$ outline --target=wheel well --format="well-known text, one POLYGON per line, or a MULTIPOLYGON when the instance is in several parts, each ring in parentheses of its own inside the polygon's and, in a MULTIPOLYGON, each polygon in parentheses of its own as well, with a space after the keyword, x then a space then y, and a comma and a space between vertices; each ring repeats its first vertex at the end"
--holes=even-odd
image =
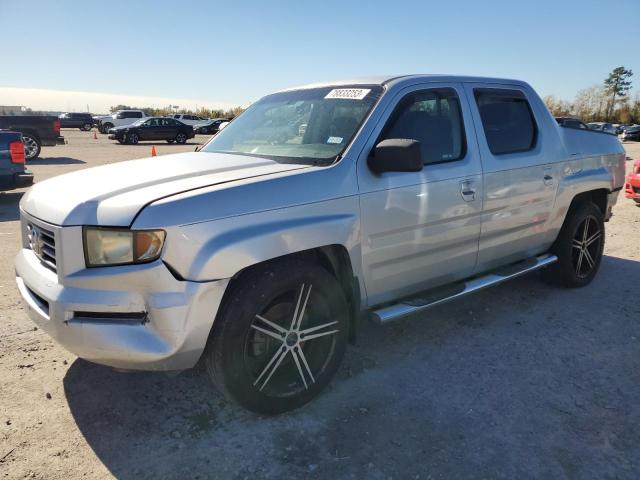
POLYGON ((37 132, 28 128, 17 128, 11 130, 17 131, 23 134, 27 134, 35 139, 39 142, 41 141, 39 136, 37 132))
POLYGON ((578 205, 583 203, 588 202, 595 204, 599 209, 603 215, 606 215, 608 191, 605 189, 599 189, 585 192, 579 194, 574 197, 568 210, 571 211, 578 205))
POLYGON ((345 246, 335 244, 297 252, 284 256, 273 258, 246 268, 237 273, 231 280, 236 281, 246 272, 251 269, 263 266, 270 262, 278 261, 284 258, 289 258, 294 257, 319 264, 335 277, 346 298, 350 312, 350 326, 349 339, 351 343, 355 342, 360 316, 360 292, 358 279, 354 276, 350 258, 345 246))

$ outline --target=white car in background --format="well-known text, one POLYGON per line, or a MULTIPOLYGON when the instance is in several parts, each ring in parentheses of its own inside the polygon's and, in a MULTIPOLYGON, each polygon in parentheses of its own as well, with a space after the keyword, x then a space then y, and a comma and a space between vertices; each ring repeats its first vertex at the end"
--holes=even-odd
POLYGON ((616 135, 616 129, 611 123, 601 122, 592 122, 587 124, 588 127, 592 130, 599 131, 607 133, 614 135, 616 135))
POLYGON ((196 126, 196 125, 206 123, 210 119, 194 115, 184 114, 174 114, 168 117, 173 118, 187 125, 196 126))
POLYGON ((103 118, 98 121, 98 128, 100 132, 106 134, 112 128, 129 125, 136 122, 141 119, 149 117, 141 110, 120 110, 115 112, 111 115, 103 118))

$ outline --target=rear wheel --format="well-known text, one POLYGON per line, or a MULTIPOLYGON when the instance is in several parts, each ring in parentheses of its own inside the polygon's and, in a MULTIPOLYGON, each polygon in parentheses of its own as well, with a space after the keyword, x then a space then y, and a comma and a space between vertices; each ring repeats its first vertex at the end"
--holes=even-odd
POLYGON ((558 257, 558 261, 543 272, 543 278, 547 281, 567 287, 582 287, 587 285, 593 280, 600 266, 604 247, 604 235, 605 231, 603 215, 599 208, 592 203, 584 203, 573 208, 565 222, 551 251, 558 257))
POLYGON ((102 125, 102 130, 100 131, 104 134, 107 134, 109 129, 113 128, 113 124, 109 123, 107 123, 102 125))
POLYGON ((25 160, 29 161, 35 159, 40 155, 41 151, 41 145, 39 139, 33 135, 23 133, 22 135, 25 151, 25 160))
POLYGON ((215 384, 226 396, 252 411, 267 414, 277 414, 300 407, 318 395, 331 379, 338 368, 345 351, 348 337, 348 307, 342 291, 336 279, 328 272, 316 264, 294 259, 287 259, 268 264, 247 273, 234 285, 218 315, 205 355, 207 370, 215 384))
POLYGON ((85 123, 81 128, 81 130, 88 131, 90 131, 92 127, 93 126, 89 123, 85 123))
POLYGON ((187 140, 187 135, 181 132, 177 134, 175 139, 176 143, 181 144, 185 144, 187 140))

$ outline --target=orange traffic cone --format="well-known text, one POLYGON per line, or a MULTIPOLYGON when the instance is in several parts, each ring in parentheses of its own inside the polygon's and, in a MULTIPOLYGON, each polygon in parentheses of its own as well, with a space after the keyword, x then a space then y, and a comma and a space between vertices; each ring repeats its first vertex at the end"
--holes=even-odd
POLYGON ((151 154, 152 158, 153 156, 157 156, 156 150, 154 145, 153 147, 152 145, 151 154))
POLYGON ((93 139, 96 140, 97 140, 97 135, 95 131, 93 133, 93 139))

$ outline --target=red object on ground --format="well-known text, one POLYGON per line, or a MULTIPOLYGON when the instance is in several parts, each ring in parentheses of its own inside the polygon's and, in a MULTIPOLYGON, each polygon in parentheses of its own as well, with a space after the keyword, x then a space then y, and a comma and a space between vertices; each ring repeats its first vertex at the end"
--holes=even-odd
POLYGON ((95 131, 93 133, 93 139, 96 140, 97 140, 97 135, 95 131))
POLYGON ((155 146, 152 146, 151 152, 151 156, 157 156, 157 155, 156 151, 155 146))
POLYGON ((634 161, 632 172, 626 176, 625 183, 625 197, 630 198, 634 200, 638 203, 640 203, 640 158, 634 161))

